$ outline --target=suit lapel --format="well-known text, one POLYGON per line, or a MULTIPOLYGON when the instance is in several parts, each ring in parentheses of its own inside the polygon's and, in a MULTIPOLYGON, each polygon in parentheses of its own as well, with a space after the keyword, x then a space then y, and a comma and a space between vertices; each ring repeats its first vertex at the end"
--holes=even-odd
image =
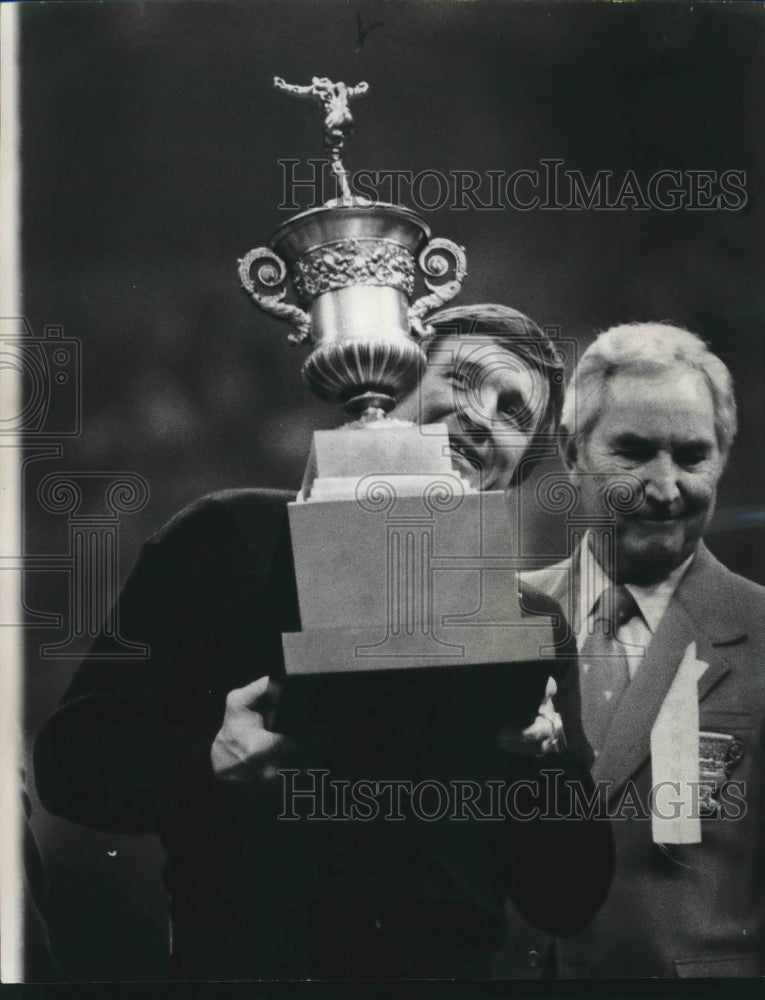
POLYGON ((695 641, 697 645, 697 657, 709 664, 699 683, 700 701, 731 672, 732 666, 723 648, 746 637, 735 616, 730 615, 731 603, 727 601, 729 573, 702 545, 674 595, 660 624, 647 649, 644 660, 617 707, 605 742, 593 768, 594 780, 610 782, 609 794, 614 794, 628 778, 638 770, 649 757, 651 730, 688 645, 695 641))
POLYGON ((682 607, 673 599, 646 651, 644 659, 632 681, 628 686, 614 712, 605 742, 593 767, 593 778, 611 783, 610 795, 649 757, 651 729, 674 678, 687 646, 698 637, 694 624, 682 607))

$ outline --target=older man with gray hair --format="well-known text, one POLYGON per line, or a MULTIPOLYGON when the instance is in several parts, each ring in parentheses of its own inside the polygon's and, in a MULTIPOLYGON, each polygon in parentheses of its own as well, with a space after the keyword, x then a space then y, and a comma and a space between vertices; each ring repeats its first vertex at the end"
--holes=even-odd
POLYGON ((567 390, 563 413, 563 459, 578 496, 577 514, 590 516, 592 528, 565 562, 526 575, 529 583, 561 602, 579 648, 584 728, 597 756, 593 771, 600 798, 580 805, 613 818, 618 868, 609 898, 592 923, 572 938, 554 940, 517 923, 500 971, 507 975, 556 974, 563 977, 710 977, 762 975, 765 968, 765 855, 763 831, 762 751, 765 714, 765 589, 729 571, 707 549, 702 539, 714 512, 717 487, 736 433, 736 410, 730 372, 697 335, 661 322, 617 326, 600 335, 583 355, 567 390))

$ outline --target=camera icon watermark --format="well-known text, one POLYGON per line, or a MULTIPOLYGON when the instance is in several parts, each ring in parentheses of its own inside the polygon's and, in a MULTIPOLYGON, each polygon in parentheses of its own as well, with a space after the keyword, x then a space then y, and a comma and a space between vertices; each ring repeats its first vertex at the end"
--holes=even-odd
POLYGON ((121 471, 78 471, 52 472, 39 477, 40 463, 62 460, 66 443, 81 434, 83 393, 82 344, 77 338, 65 336, 62 325, 46 324, 42 336, 36 336, 25 317, 4 317, 0 319, 0 378, 3 400, 0 422, 0 447, 8 450, 18 470, 18 511, 9 512, 11 529, 4 532, 0 564, 3 578, 16 574, 15 600, 7 602, 0 626, 53 629, 65 632, 62 640, 40 645, 40 659, 89 658, 88 647, 100 633, 112 656, 143 659, 149 652, 144 644, 127 641, 121 636, 115 608, 119 582, 120 517, 141 511, 149 499, 149 484, 138 474, 121 471), (27 592, 30 575, 44 576, 65 573, 69 592, 65 613, 31 607, 27 592), (46 516, 63 514, 67 516, 68 549, 54 552, 49 542, 41 552, 34 544, 46 516))
POLYGON ((3 317, 0 321, 0 375, 6 400, 0 420, 0 435, 25 437, 30 436, 60 439, 78 436, 82 427, 82 348, 79 339, 65 336, 60 325, 45 325, 43 337, 35 337, 25 318, 3 317))

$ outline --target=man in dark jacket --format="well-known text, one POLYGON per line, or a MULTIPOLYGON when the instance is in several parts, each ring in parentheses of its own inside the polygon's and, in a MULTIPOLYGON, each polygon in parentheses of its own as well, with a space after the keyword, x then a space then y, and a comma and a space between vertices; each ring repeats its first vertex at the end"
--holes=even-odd
MULTIPOLYGON (((313 694, 327 707, 304 721, 330 723, 280 731, 284 669, 280 635, 300 628, 287 510, 292 494, 240 489, 209 496, 180 514, 147 543, 121 594, 118 610, 121 635, 149 645, 150 658, 128 664, 108 659, 106 640, 100 637, 36 742, 38 794, 50 811, 96 827, 127 832, 159 832, 166 851, 165 881, 171 898, 173 975, 185 979, 336 977, 482 977, 503 937, 503 899, 509 895, 531 922, 557 933, 571 933, 589 920, 607 893, 612 867, 610 830, 603 822, 555 820, 567 813, 572 783, 589 787, 590 752, 581 728, 574 648, 564 642, 559 608, 535 593, 524 594, 524 609, 561 623, 559 654, 555 660, 499 666, 395 671, 324 681, 313 694), (458 796, 442 812, 424 795, 444 789, 458 796), (544 695, 557 687, 555 706, 544 695)), ((398 415, 448 424, 455 464, 485 489, 519 481, 529 468, 520 461, 538 437, 556 425, 561 401, 556 354, 538 327, 522 315, 501 306, 445 310, 436 321, 440 365, 429 368, 418 391, 400 405, 398 415), (496 363, 499 344, 510 363, 496 363)))

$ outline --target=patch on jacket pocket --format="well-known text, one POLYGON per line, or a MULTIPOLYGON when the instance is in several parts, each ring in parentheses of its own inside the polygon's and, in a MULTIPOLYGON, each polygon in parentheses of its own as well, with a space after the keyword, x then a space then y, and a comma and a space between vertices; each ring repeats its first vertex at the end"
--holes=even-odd
POLYGON ((741 740, 729 734, 702 730, 699 734, 699 801, 701 818, 709 818, 719 816, 722 810, 722 804, 719 800, 719 794, 724 785, 730 778, 732 772, 744 756, 744 746, 741 740))

